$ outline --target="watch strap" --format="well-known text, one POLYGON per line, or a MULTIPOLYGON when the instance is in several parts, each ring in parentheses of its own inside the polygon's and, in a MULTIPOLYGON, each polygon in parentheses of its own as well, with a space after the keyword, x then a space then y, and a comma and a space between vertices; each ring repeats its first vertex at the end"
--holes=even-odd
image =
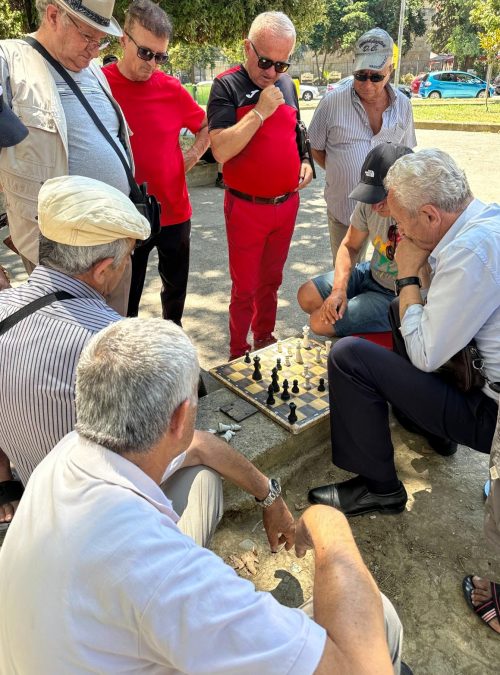
POLYGON ((417 285, 420 289, 421 285, 420 280, 418 276, 412 276, 406 277, 400 279, 396 279, 395 283, 395 287, 396 295, 400 294, 402 288, 406 286, 413 285, 417 285))

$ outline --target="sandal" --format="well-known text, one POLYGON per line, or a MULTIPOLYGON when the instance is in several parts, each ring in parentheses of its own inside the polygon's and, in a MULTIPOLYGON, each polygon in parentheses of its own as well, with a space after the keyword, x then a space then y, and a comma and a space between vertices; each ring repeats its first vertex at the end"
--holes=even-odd
POLYGON ((477 614, 480 619, 484 622, 497 634, 499 633, 489 623, 495 619, 500 620, 500 583, 489 582, 492 597, 480 605, 475 606, 472 601, 472 593, 475 589, 473 582, 473 576, 469 575, 464 578, 462 583, 462 587, 465 599, 470 608, 477 614))

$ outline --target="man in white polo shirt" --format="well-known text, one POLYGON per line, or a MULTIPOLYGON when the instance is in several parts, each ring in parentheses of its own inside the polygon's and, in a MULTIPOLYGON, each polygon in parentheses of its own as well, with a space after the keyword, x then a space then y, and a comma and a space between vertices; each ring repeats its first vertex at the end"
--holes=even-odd
MULTIPOLYGON (((34 471, 0 553, 0 644, 0 673, 48 675, 98 672, 158 675, 186 673, 229 675, 264 673, 306 675, 310 673, 353 672, 358 675, 398 673, 401 642, 400 622, 388 600, 383 600, 356 547, 344 515, 322 504, 308 509, 298 523, 295 545, 298 557, 313 548, 316 556, 314 622, 302 611, 282 606, 268 593, 258 592, 208 549, 202 549, 180 531, 175 508, 159 487, 168 468, 189 465, 193 440, 199 367, 194 347, 180 328, 161 319, 126 319, 104 329, 90 341, 82 353, 76 373, 77 430, 66 436, 34 471)), ((278 491, 261 475, 256 477, 256 493, 264 508, 278 498, 278 491)))

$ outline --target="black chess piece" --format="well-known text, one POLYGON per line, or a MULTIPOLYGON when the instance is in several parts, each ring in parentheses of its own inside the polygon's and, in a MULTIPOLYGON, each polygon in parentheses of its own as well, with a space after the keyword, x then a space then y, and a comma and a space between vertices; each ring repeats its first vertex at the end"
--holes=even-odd
POLYGON ((271 382, 274 393, 278 393, 280 391, 280 387, 278 381, 278 376, 277 372, 275 368, 272 369, 271 382))
POLYGON ((292 403, 289 404, 290 409, 290 413, 288 416, 288 420, 291 424, 295 424, 297 421, 296 408, 296 404, 292 402, 292 403))
POLYGON ((253 360, 254 364, 254 371, 252 375, 252 379, 255 381, 259 381, 262 380, 262 375, 260 369, 261 368, 260 363, 260 358, 259 356, 255 356, 253 360))
POLYGON ((276 361, 276 368, 278 371, 282 370, 281 358, 279 356, 276 361))
POLYGON ((319 383, 317 390, 321 392, 324 392, 325 390, 325 385, 324 378, 320 378, 319 383))
POLYGON ((289 386, 288 380, 286 378, 283 382, 283 390, 281 395, 281 399, 285 401, 290 399, 292 397, 291 396, 288 390, 289 386))
POLYGON ((249 351, 245 351, 245 355, 244 362, 247 363, 251 363, 251 360, 249 351))
POLYGON ((296 379, 293 380, 293 385, 291 391, 295 394, 299 393, 298 380, 296 379))
POLYGON ((266 402, 267 405, 272 405, 275 403, 275 399, 273 393, 273 386, 271 383, 268 387, 268 396, 266 402))

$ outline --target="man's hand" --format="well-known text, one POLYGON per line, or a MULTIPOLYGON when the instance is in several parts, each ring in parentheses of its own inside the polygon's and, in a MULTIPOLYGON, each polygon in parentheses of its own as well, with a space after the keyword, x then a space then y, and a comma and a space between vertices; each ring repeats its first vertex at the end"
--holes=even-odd
POLYGON ((311 165, 308 161, 302 161, 299 176, 299 183, 296 191, 300 190, 307 186, 311 181, 313 177, 313 173, 311 165))
POLYGON ((430 252, 420 248, 413 242, 404 236, 400 241, 396 249, 395 255, 395 259, 398 269, 398 278, 402 278, 410 276, 418 276, 420 269, 427 262, 430 252))
POLYGON ((284 543, 287 551, 291 549, 295 542, 295 521, 286 504, 282 498, 279 496, 271 506, 263 510, 263 522, 272 553, 276 553, 280 545, 284 543))
POLYGON ((303 517, 302 517, 296 522, 295 543, 295 553, 298 558, 304 557, 307 551, 315 548, 308 528, 303 517))
POLYGON ((325 300, 321 306, 319 316, 322 321, 327 324, 335 324, 336 321, 343 318, 348 303, 346 291, 339 289, 333 289, 330 295, 325 300))
POLYGON ((280 105, 284 104, 284 98, 280 89, 274 85, 267 87, 261 92, 258 102, 254 109, 263 116, 264 120, 271 116, 280 105))

